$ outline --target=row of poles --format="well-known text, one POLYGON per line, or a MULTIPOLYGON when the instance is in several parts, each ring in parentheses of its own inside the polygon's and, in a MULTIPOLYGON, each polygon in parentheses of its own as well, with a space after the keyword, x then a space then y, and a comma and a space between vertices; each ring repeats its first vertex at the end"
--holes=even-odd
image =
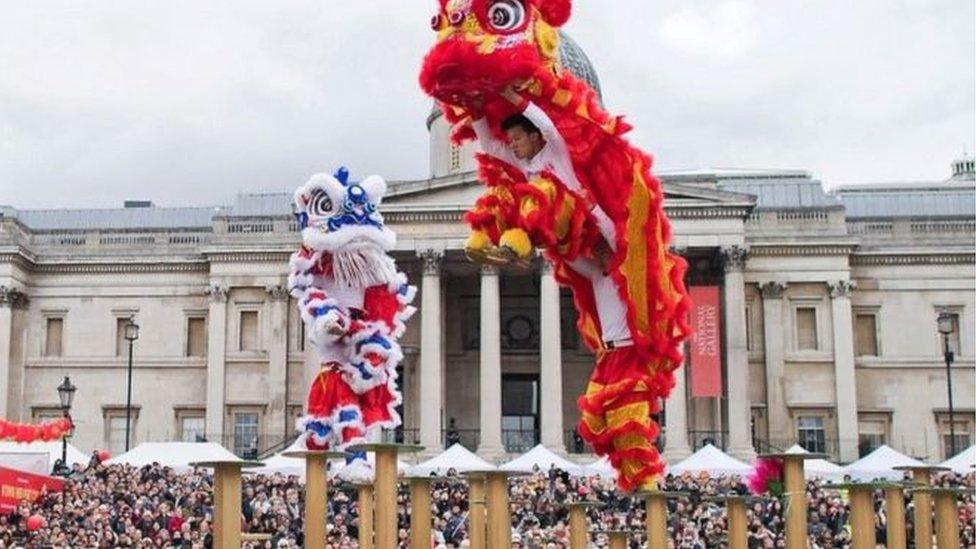
MULTIPOLYGON (((946 469, 938 467, 905 467, 912 477, 912 483, 866 483, 826 485, 827 490, 846 490, 850 494, 852 549, 875 549, 876 543, 874 492, 884 490, 887 516, 887 548, 906 549, 905 492, 912 491, 914 504, 914 546, 919 549, 959 548, 957 498, 962 490, 931 487, 931 474, 946 469), (935 536, 937 545, 933 546, 933 502, 935 513, 935 536)), ((349 450, 375 453, 375 476, 372 484, 357 485, 359 513, 359 548, 364 549, 392 549, 398 546, 397 488, 398 482, 397 462, 398 454, 419 451, 421 447, 389 444, 367 444, 349 450)), ((468 533, 471 549, 507 549, 511 547, 512 533, 509 503, 509 479, 513 473, 494 470, 465 474, 469 489, 468 533)), ((193 465, 214 468, 214 548, 240 548, 242 540, 240 522, 242 469, 261 464, 236 461, 199 463, 193 465)), ((306 549, 325 549, 328 488, 327 465, 329 459, 346 457, 340 452, 295 451, 285 456, 306 459, 305 544, 306 549)), ((781 459, 784 464, 786 543, 788 549, 806 549, 808 500, 803 461, 821 457, 813 454, 782 454, 767 457, 781 459)), ((435 477, 408 478, 411 498, 410 547, 428 549, 431 537, 431 492, 435 477)), ((668 499, 686 499, 690 494, 658 491, 638 493, 646 502, 646 530, 649 549, 667 548, 668 499)), ((728 543, 730 549, 747 549, 747 506, 757 498, 734 495, 709 498, 725 504, 727 513, 728 543)), ((587 510, 598 502, 569 503, 570 549, 585 549, 589 542, 587 510)), ((607 531, 611 548, 626 549, 635 532, 607 531)))

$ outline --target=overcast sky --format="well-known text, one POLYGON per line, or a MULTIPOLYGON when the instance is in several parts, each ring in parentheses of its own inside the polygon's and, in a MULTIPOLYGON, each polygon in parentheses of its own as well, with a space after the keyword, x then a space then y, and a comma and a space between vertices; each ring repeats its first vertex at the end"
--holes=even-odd
MULTIPOLYGON (((436 0, 185 1, 0 0, 0 203, 22 208, 118 206, 125 198, 148 198, 161 205, 227 204, 236 192, 292 189, 313 173, 345 163, 357 174, 378 173, 394 180, 428 176, 428 141, 424 121, 431 105, 415 84, 421 58, 434 39, 428 25, 436 0)), ((976 16, 973 0, 578 0, 568 29, 595 63, 610 111, 627 114, 636 127, 631 137, 666 169, 713 167, 806 169, 832 186, 844 183, 944 179, 951 161, 976 142, 976 16)))

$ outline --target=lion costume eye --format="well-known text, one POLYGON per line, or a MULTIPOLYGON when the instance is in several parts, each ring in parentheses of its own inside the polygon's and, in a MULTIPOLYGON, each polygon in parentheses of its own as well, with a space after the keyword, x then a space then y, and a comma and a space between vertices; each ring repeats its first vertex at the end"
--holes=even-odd
POLYGON ((333 203, 331 199, 325 191, 321 189, 316 189, 313 193, 308 207, 309 213, 313 216, 325 217, 331 215, 333 212, 333 203))
POLYGON ((499 0, 492 3, 487 10, 487 20, 494 30, 501 32, 507 32, 512 31, 522 26, 525 21, 525 9, 521 0, 499 0))

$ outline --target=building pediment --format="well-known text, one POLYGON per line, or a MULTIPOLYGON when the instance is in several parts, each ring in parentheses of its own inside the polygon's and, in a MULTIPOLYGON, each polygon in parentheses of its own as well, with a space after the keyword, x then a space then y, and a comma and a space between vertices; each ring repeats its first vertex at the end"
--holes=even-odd
MULTIPOLYGON (((472 172, 452 176, 416 181, 391 182, 384 204, 387 209, 403 206, 415 211, 429 206, 433 209, 439 209, 447 206, 470 207, 484 191, 484 187, 472 172)), ((665 194, 665 208, 680 215, 686 213, 696 216, 691 212, 696 211, 701 214, 710 213, 707 217, 724 216, 745 217, 755 205, 755 197, 751 195, 720 190, 712 187, 693 184, 670 182, 666 180, 663 183, 665 194)))

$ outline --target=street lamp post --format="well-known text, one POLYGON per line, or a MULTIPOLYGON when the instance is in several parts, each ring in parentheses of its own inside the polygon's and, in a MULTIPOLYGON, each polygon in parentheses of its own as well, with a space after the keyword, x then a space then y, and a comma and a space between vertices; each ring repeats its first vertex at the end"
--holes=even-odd
POLYGON ((946 312, 941 312, 937 318, 938 330, 943 335, 944 353, 944 358, 946 367, 948 402, 948 408, 950 432, 949 454, 946 458, 956 456, 956 446, 954 416, 954 410, 951 373, 951 366, 954 360, 954 353, 950 346, 949 337, 955 330, 953 315, 946 312))
POLYGON ((71 419, 70 412, 76 388, 71 382, 68 376, 65 376, 63 381, 57 388, 61 408, 63 415, 68 421, 71 429, 62 436, 62 453, 61 460, 63 473, 66 477, 69 470, 67 463, 67 440, 74 428, 73 420, 71 419))
POLYGON ((125 449, 127 453, 130 446, 131 403, 133 362, 133 347, 134 343, 139 337, 139 326, 135 323, 132 317, 125 326, 124 338, 128 341, 128 364, 127 387, 126 412, 125 449))

